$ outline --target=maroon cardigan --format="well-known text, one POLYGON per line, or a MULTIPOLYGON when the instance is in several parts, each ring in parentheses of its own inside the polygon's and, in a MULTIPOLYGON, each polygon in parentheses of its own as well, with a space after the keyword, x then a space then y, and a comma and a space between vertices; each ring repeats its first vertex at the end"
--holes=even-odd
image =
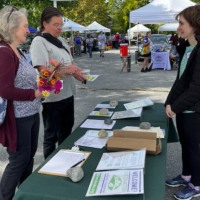
POLYGON ((19 60, 18 58, 10 46, 6 43, 2 41, 1 40, 0 45, 1 46, 5 46, 9 48, 2 47, 4 48, 0 48, 0 96, 8 100, 6 115, 4 123, 0 126, 0 142, 3 146, 8 148, 10 151, 15 152, 17 148, 17 133, 15 117, 14 110, 13 101, 33 101, 35 98, 35 91, 32 89, 23 89, 15 88, 14 83, 15 77, 17 73, 19 65, 19 60))

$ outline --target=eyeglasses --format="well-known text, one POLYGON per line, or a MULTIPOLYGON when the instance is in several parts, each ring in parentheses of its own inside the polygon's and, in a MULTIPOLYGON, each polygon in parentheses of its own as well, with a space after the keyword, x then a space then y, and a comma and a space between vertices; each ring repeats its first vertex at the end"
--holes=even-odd
POLYGON ((13 11, 18 11, 19 9, 14 6, 13 5, 12 11, 11 9, 9 16, 8 14, 7 23, 9 23, 9 18, 13 11))
POLYGON ((56 28, 62 27, 61 28, 64 26, 64 23, 62 24, 56 24, 52 25, 56 28))

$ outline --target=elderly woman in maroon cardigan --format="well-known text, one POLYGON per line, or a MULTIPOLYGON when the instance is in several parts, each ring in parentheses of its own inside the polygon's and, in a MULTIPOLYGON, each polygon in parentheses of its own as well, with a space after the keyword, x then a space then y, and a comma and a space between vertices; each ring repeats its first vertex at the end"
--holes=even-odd
POLYGON ((2 177, 0 184, 0 200, 11 200, 14 196, 16 187, 20 184, 32 173, 33 165, 33 159, 37 148, 39 128, 39 120, 40 98, 43 94, 39 92, 36 81, 37 75, 34 69, 26 60, 17 47, 20 44, 26 42, 26 36, 29 32, 27 18, 24 10, 19 10, 14 7, 5 7, 0 12, 0 87, 0 96, 8 101, 6 116, 4 122, 0 127, 0 142, 3 146, 7 147, 7 151, 9 155, 9 164, 7 165, 2 177))

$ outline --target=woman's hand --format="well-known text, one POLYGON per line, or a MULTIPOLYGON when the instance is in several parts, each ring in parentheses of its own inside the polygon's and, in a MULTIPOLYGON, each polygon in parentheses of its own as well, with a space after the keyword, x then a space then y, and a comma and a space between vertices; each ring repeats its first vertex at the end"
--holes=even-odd
POLYGON ((169 105, 167 105, 166 108, 166 113, 169 118, 173 118, 173 116, 175 113, 171 110, 171 106, 169 105))
POLYGON ((74 75, 73 73, 74 78, 82 82, 82 81, 86 80, 84 81, 88 80, 81 74, 82 69, 81 71, 80 69, 76 71, 74 75))
POLYGON ((68 68, 70 74, 73 74, 79 69, 75 64, 71 64, 68 68))
POLYGON ((35 91, 35 96, 36 98, 40 98, 44 97, 42 93, 42 92, 39 91, 39 89, 35 91))

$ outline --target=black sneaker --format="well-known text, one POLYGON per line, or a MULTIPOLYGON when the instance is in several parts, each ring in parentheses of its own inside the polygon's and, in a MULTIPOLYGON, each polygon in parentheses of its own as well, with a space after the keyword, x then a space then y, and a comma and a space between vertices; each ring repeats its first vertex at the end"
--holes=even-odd
POLYGON ((151 70, 151 68, 146 68, 146 70, 145 68, 146 72, 150 72, 151 70))
POLYGON ((100 58, 102 56, 100 53, 100 58))
POLYGON ((101 56, 104 57, 104 56, 105 55, 101 56))
POLYGON ((146 68, 144 71, 144 68, 142 68, 141 72, 146 72, 146 68))

